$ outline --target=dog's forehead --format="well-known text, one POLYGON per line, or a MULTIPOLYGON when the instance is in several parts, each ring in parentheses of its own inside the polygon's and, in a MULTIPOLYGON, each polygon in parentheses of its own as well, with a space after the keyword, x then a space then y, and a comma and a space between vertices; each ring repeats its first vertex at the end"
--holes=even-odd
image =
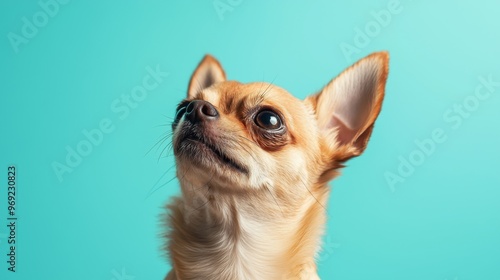
POLYGON ((233 81, 228 81, 216 84, 209 88, 203 90, 200 94, 199 98, 209 102, 220 108, 234 109, 239 108, 250 108, 259 105, 267 105, 275 107, 282 107, 287 108, 295 106, 300 106, 301 102, 285 90, 273 84, 262 82, 249 83, 245 84, 233 81))

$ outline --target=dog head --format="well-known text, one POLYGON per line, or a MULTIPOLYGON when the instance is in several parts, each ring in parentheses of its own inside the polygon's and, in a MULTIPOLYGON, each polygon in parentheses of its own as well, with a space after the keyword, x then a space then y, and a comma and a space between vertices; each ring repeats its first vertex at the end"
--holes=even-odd
POLYGON ((324 187, 328 181, 335 177, 338 170, 346 160, 359 155, 365 150, 381 107, 388 70, 388 53, 380 52, 370 55, 357 62, 328 83, 323 89, 303 100, 299 100, 285 90, 272 84, 259 82, 245 84, 227 80, 224 70, 216 59, 207 55, 200 63, 191 77, 186 98, 178 106, 173 125, 173 146, 177 167, 177 174, 184 192, 196 192, 251 196, 260 192, 270 192, 280 199, 294 203, 300 203, 301 198, 324 187))

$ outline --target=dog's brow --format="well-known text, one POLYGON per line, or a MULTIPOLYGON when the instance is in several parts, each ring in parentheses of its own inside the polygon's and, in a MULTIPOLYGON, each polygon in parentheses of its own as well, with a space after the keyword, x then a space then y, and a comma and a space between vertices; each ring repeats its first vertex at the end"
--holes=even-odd
POLYGON ((246 101, 246 105, 247 104, 252 107, 258 106, 261 103, 265 100, 265 98, 262 91, 259 90, 259 92, 257 92, 249 96, 248 97, 246 101))
POLYGON ((245 109, 250 108, 249 104, 247 103, 247 99, 245 98, 241 100, 240 100, 237 105, 236 108, 237 112, 244 114, 243 113, 247 110, 245 109))
POLYGON ((235 99, 234 95, 230 94, 226 94, 224 97, 224 99, 219 102, 221 104, 221 108, 223 105, 223 109, 226 114, 230 113, 232 108, 239 110, 239 108, 240 104, 235 105, 235 99))

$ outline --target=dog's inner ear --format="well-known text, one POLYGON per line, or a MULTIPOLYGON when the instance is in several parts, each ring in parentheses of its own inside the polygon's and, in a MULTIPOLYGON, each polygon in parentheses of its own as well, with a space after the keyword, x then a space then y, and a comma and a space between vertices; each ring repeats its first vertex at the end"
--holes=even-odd
POLYGON ((193 74, 190 80, 188 88, 188 98, 194 98, 200 91, 213 85, 214 84, 225 81, 226 77, 225 73, 222 67, 218 61, 213 57, 209 55, 206 55, 199 64, 193 74))
POLYGON ((373 128, 374 123, 380 111, 384 94, 384 90, 388 72, 388 54, 384 52, 379 52, 366 57, 347 69, 334 79, 317 94, 309 97, 307 101, 311 102, 312 106, 315 108, 318 125, 322 133, 327 137, 326 141, 337 141, 339 147, 345 147, 341 160, 346 160, 354 156, 361 154, 365 149, 373 128))

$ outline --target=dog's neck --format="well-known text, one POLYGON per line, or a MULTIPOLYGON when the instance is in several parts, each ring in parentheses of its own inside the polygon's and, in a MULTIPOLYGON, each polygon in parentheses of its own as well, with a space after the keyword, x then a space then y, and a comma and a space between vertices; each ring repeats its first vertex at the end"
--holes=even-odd
POLYGON ((184 195, 169 206, 171 211, 170 222, 171 231, 169 249, 178 279, 318 279, 314 257, 318 250, 325 220, 325 205, 328 194, 328 187, 322 186, 301 201, 300 205, 287 205, 277 196, 268 191, 257 191, 251 194, 224 193, 211 190, 211 194, 207 196, 184 195), (258 201, 276 201, 273 207, 259 207, 258 201))

